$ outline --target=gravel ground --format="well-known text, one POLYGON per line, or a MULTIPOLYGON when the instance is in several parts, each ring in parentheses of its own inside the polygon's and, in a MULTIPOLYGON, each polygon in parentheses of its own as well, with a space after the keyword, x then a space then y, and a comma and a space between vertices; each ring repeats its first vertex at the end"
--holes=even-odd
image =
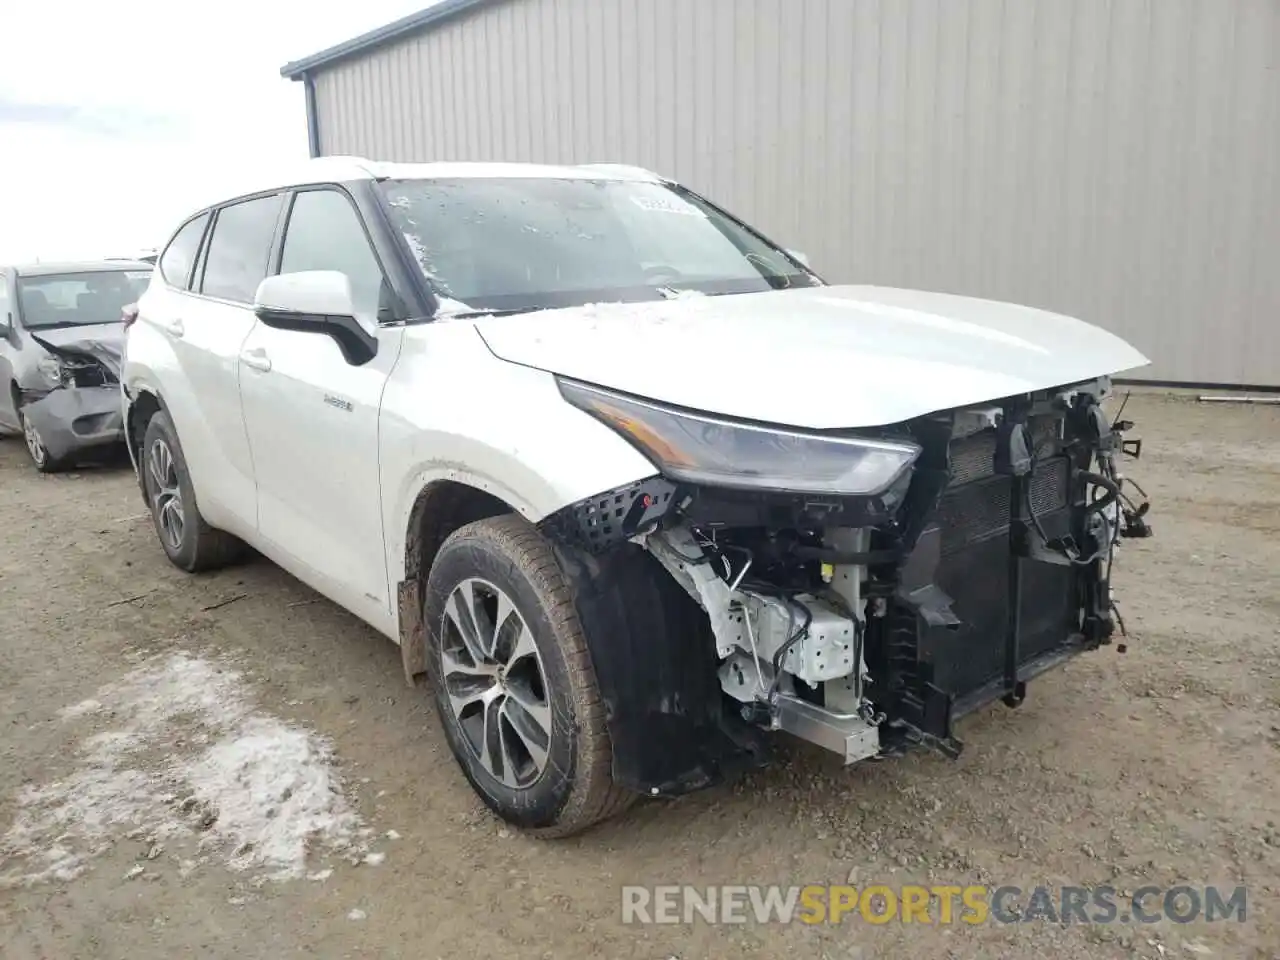
POLYGON ((265 561, 195 579, 170 568, 154 538, 127 466, 108 466, 53 478, 36 475, 18 439, 0 440, 0 957, 75 958, 448 956, 672 958, 879 957, 1280 957, 1280 652, 1280 409, 1198 405, 1187 398, 1138 393, 1128 405, 1148 448, 1131 472, 1153 495, 1156 539, 1124 544, 1117 594, 1131 634, 1126 655, 1103 649, 1034 682, 1022 710, 991 706, 961 724, 966 750, 957 762, 929 754, 848 769, 804 745, 786 746, 775 765, 741 782, 673 802, 646 804, 581 838, 546 844, 511 834, 478 805, 449 756, 424 693, 404 686, 396 647, 265 561), (622 926, 621 884, 860 883, 993 884, 1248 885, 1245 923, 867 925, 622 926))

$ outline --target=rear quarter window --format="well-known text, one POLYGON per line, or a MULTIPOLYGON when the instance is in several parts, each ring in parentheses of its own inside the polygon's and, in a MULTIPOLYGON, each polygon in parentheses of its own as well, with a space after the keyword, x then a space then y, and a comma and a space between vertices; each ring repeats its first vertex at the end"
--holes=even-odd
POLYGON ((209 219, 209 214, 202 214, 181 227, 174 236, 159 259, 157 266, 164 280, 171 286, 185 290, 190 289, 193 268, 198 254, 202 238, 209 219))
POLYGON ((258 286, 266 275, 278 218, 282 207, 283 195, 276 194, 237 202, 218 211, 205 253, 200 290, 204 295, 242 303, 252 303, 258 286))

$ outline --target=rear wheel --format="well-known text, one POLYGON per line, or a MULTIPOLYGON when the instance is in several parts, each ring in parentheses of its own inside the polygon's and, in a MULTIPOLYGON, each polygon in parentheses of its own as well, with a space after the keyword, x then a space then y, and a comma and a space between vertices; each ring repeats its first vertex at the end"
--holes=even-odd
POLYGON ((509 515, 477 521, 456 531, 443 545, 430 572, 424 611, 433 694, 447 740, 465 776, 485 803, 505 821, 542 836, 567 836, 626 809, 635 795, 612 784, 612 749, 605 725, 605 709, 567 583, 545 538, 520 517, 509 515))
POLYGON ((237 559, 243 554, 244 544, 232 535, 208 525, 199 512, 189 474, 176 433, 170 420, 165 412, 157 412, 150 419, 145 430, 139 462, 148 503, 159 540, 169 559, 178 567, 189 572, 217 569, 237 559))
POLYGON ((53 457, 47 449, 37 429, 27 418, 23 410, 19 407, 18 415, 24 438, 29 454, 36 469, 43 473, 54 473, 65 468, 69 462, 65 459, 53 457))

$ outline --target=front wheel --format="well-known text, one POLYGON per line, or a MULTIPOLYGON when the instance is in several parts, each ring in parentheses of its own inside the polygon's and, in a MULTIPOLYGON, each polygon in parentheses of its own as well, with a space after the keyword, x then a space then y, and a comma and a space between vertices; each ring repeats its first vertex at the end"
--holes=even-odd
POLYGON ((171 562, 183 570, 194 572, 215 569, 238 559, 243 551, 243 543, 229 533, 210 527, 199 512, 191 479, 174 427, 166 413, 158 412, 152 416, 145 430, 139 462, 148 503, 159 540, 171 562))
POLYGON ((37 429, 26 416, 23 410, 19 408, 18 415, 27 448, 33 463, 37 470, 43 473, 53 473, 63 469, 68 465, 66 460, 53 457, 49 452, 37 429))
POLYGON ((451 750, 472 787, 497 815, 516 826, 542 836, 567 836, 626 809, 634 795, 612 784, 612 749, 605 724, 605 710, 569 587, 546 539, 522 518, 510 515, 477 521, 456 531, 443 545, 429 574, 424 611, 427 636, 427 663, 437 709, 451 750))

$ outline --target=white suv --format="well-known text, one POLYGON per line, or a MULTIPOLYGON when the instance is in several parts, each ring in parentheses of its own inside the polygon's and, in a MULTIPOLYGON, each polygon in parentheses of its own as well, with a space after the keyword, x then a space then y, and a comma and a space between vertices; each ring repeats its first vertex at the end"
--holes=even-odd
POLYGON ((1076 319, 1007 304, 904 290, 824 284, 802 261, 688 189, 635 168, 457 164, 401 165, 328 157, 284 181, 196 213, 173 233, 128 332, 123 382, 130 450, 163 548, 177 566, 195 572, 233 561, 247 543, 400 644, 408 678, 428 674, 444 730, 463 772, 487 804, 509 822, 543 835, 566 835, 623 809, 635 795, 669 796, 701 787, 765 756, 763 730, 785 730, 855 761, 924 744, 955 755, 954 720, 993 699, 1019 704, 1029 677, 1112 638, 1111 556, 1119 535, 1150 532, 1116 469, 1119 456, 1137 449, 1101 411, 1111 375, 1148 362, 1118 337, 1076 319))

